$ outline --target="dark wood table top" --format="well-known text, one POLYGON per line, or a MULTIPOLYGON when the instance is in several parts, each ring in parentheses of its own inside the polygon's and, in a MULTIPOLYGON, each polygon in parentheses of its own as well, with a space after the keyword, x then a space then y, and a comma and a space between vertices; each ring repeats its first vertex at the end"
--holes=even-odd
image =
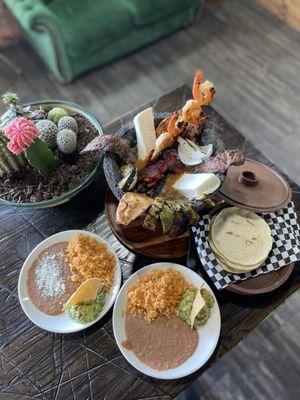
MULTIPOLYGON (((70 229, 86 228, 98 232, 111 243, 119 255, 125 280, 134 270, 154 261, 144 258, 137 258, 116 241, 110 230, 103 210, 106 184, 101 170, 95 181, 80 195, 69 203, 52 209, 36 210, 0 207, 0 353, 1 357, 0 372, 0 398, 7 399, 35 398, 40 399, 104 399, 108 400, 155 399, 167 400, 174 397, 199 376, 211 363, 215 362, 238 343, 300 287, 300 270, 298 262, 292 275, 284 285, 272 293, 258 296, 244 297, 223 291, 216 293, 221 310, 222 324, 220 340, 214 355, 204 367, 189 377, 180 380, 164 381, 153 379, 143 375, 128 364, 119 351, 113 336, 111 320, 111 312, 101 321, 83 332, 66 335, 48 333, 35 326, 24 314, 19 303, 17 289, 19 272, 25 259, 31 250, 45 238, 59 231, 70 229)), ((257 149, 215 111, 209 107, 208 113, 223 130, 226 147, 238 147, 243 149, 248 157, 258 160, 274 167, 257 149)), ((181 107, 190 95, 190 89, 183 86, 151 103, 155 110, 161 112, 174 110, 181 107)), ((111 133, 135 114, 136 110, 106 126, 105 133, 111 133)), ((300 189, 286 177, 291 186, 298 216, 300 212, 300 189)))

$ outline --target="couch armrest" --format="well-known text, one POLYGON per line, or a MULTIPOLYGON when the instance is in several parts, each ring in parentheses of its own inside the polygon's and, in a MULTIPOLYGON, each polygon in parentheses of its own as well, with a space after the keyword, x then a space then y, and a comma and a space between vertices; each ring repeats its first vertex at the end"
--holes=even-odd
POLYGON ((41 0, 4 0, 5 3, 14 15, 20 24, 22 28, 26 31, 31 30, 35 30, 37 27, 37 20, 40 18, 44 18, 50 21, 54 20, 55 18, 41 0))
POLYGON ((18 21, 28 37, 31 43, 44 61, 61 82, 67 82, 71 80, 72 74, 67 56, 65 50, 65 43, 63 35, 56 17, 46 5, 40 0, 3 0, 18 21), (46 50, 48 43, 52 47, 46 50))

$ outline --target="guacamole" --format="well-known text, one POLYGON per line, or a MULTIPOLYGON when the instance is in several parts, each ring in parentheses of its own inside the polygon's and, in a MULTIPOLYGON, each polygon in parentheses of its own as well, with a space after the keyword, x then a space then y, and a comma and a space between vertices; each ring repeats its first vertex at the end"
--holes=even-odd
POLYGON ((104 285, 101 284, 96 298, 94 302, 89 304, 69 305, 71 306, 66 307, 65 312, 78 323, 83 324, 90 322, 97 318, 103 308, 105 301, 105 294, 106 296, 104 285))
MULTIPOLYGON (((194 300, 196 295, 196 290, 191 290, 189 289, 184 292, 183 297, 178 307, 177 311, 177 315, 182 319, 189 325, 191 325, 191 321, 190 317, 194 300)), ((211 313, 211 309, 214 303, 214 299, 207 289, 201 289, 201 295, 205 301, 205 305, 199 312, 196 317, 194 322, 194 326, 199 326, 205 324, 209 317, 211 313)))

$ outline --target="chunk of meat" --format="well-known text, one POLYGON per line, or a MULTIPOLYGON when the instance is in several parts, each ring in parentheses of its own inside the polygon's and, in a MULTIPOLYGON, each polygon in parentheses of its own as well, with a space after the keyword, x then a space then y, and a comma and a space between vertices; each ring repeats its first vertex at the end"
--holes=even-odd
POLYGON ((176 174, 179 174, 185 172, 186 168, 184 164, 179 160, 177 149, 167 149, 169 150, 165 150, 162 154, 162 158, 166 164, 168 172, 176 174))
POLYGON ((177 153, 177 149, 168 149, 163 151, 159 160, 154 162, 138 171, 138 182, 145 183, 148 188, 154 187, 157 182, 165 176, 166 172, 175 173, 173 174, 183 173, 185 170, 185 166, 180 160, 177 153))
POLYGON ((140 194, 131 192, 126 192, 123 196, 120 201, 116 213, 116 222, 123 225, 127 226, 133 221, 145 212, 153 203, 153 199, 144 194, 140 194))
POLYGON ((101 152, 101 151, 106 152, 111 152, 118 155, 120 159, 128 163, 135 163, 137 157, 135 149, 130 147, 130 144, 128 139, 121 137, 117 135, 104 135, 102 136, 98 136, 91 141, 79 154, 84 154, 84 153, 96 151, 101 152))
POLYGON ((215 173, 219 172, 224 174, 232 164, 238 166, 243 164, 245 160, 244 154, 241 150, 237 149, 230 149, 219 153, 215 156, 207 159, 204 164, 201 164, 194 167, 192 171, 194 173, 204 172, 211 173, 215 173))
POLYGON ((166 163, 162 160, 159 160, 155 162, 154 163, 147 166, 138 171, 138 181, 146 183, 147 187, 149 187, 150 188, 154 186, 156 182, 163 178, 168 168, 166 163))

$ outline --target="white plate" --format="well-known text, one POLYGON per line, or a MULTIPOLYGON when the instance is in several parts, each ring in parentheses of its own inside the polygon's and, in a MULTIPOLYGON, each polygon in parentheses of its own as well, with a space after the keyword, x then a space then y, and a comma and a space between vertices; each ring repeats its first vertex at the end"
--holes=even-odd
POLYGON ((19 300, 23 310, 27 316, 33 323, 41 328, 51 332, 60 333, 70 333, 79 331, 85 329, 100 320, 109 310, 113 304, 120 288, 122 276, 120 264, 117 255, 110 245, 99 236, 90 232, 82 230, 68 230, 53 235, 46 239, 33 249, 25 261, 21 270, 18 283, 18 290, 19 300), (55 316, 48 315, 39 310, 32 302, 28 295, 26 280, 27 280, 28 271, 36 257, 45 249, 57 243, 65 241, 70 241, 76 233, 81 233, 96 238, 100 243, 105 243, 110 251, 114 254, 116 261, 116 266, 115 270, 114 283, 106 297, 105 304, 97 319, 86 324, 80 324, 76 322, 65 313, 55 316))
POLYGON ((213 293, 207 283, 197 274, 193 271, 181 265, 167 262, 157 263, 145 267, 138 271, 129 278, 122 287, 117 297, 113 311, 113 329, 115 338, 120 350, 129 363, 133 365, 136 369, 149 376, 161 379, 175 379, 184 377, 193 373, 206 363, 213 353, 216 347, 220 335, 221 321, 219 306, 213 293), (136 282, 139 278, 155 268, 160 269, 171 268, 180 272, 185 278, 189 282, 193 284, 198 288, 202 285, 213 295, 215 302, 211 311, 211 316, 205 325, 197 328, 199 336, 199 341, 198 346, 194 354, 185 362, 176 368, 163 371, 158 371, 141 362, 134 354, 123 347, 121 343, 126 339, 125 326, 125 318, 123 312, 126 301, 126 292, 129 287, 136 282))

